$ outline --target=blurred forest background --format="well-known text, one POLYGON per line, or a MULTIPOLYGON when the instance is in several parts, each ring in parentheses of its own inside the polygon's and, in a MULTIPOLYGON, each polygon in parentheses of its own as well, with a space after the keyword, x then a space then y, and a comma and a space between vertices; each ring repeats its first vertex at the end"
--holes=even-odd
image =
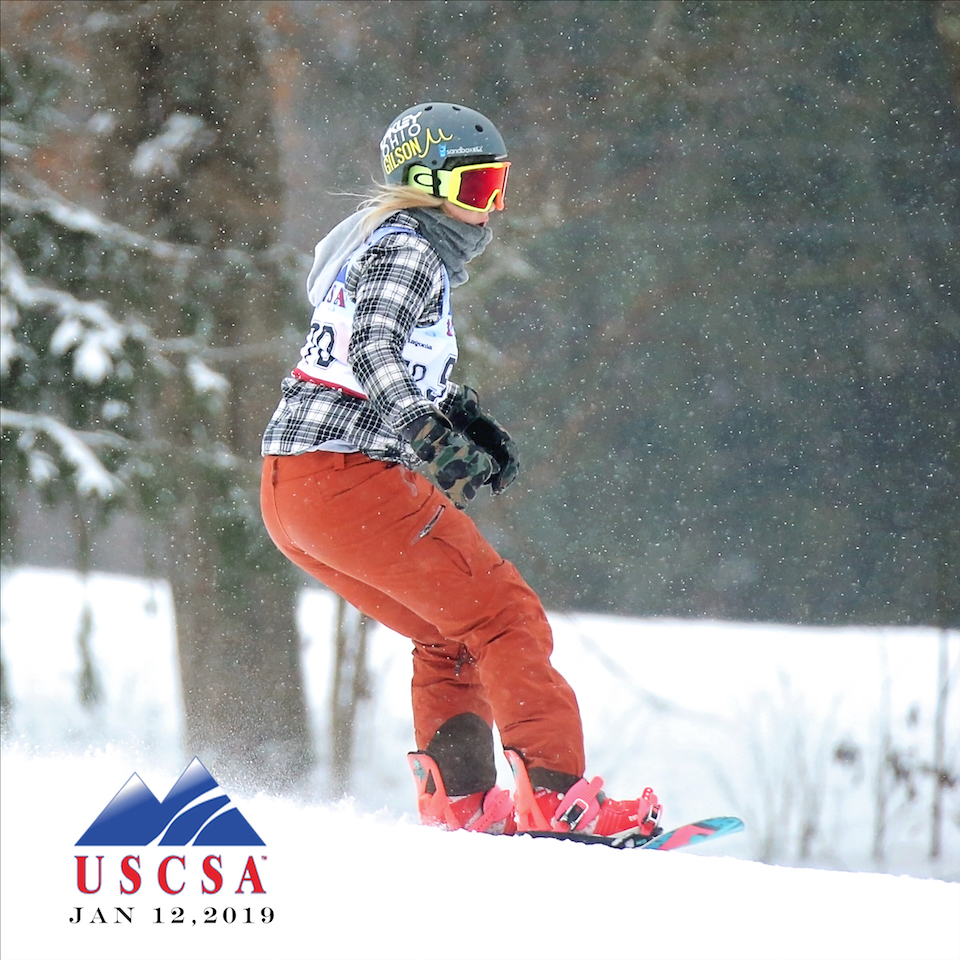
MULTIPOLYGON (((294 612, 301 581, 265 538, 257 506, 260 436, 306 330, 305 269, 315 241, 351 211, 377 175, 381 131, 403 108, 430 98, 463 102, 489 115, 503 132, 513 163, 508 208, 494 223, 496 239, 454 298, 463 355, 455 379, 471 384, 519 442, 525 470, 509 494, 471 509, 480 526, 554 609, 813 624, 960 624, 960 2, 419 2, 73 2, 6 0, 2 5, 2 560, 164 576, 173 590, 189 743, 228 751, 293 779, 310 759, 294 612)), ((97 699, 95 664, 89 666, 82 695, 97 699)))

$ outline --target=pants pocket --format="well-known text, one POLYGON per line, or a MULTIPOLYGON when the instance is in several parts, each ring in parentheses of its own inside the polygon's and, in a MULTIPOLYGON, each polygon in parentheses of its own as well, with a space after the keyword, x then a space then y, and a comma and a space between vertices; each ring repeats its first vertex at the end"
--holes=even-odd
POLYGON ((442 516, 446 508, 443 504, 436 509, 431 518, 413 540, 413 544, 429 535, 442 516))
POLYGON ((471 519, 464 513, 453 508, 452 504, 444 503, 439 510, 434 512, 418 538, 419 543, 439 552, 440 556, 466 576, 473 577, 501 562, 499 557, 482 536, 471 519))

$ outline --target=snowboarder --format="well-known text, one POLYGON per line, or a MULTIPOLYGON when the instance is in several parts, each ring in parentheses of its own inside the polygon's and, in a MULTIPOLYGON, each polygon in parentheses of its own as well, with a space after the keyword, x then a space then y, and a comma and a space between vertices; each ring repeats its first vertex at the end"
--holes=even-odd
POLYGON ((512 564, 499 557, 464 511, 485 485, 498 496, 515 480, 519 469, 518 448, 506 430, 481 408, 476 390, 450 380, 457 354, 449 291, 467 279, 466 266, 491 240, 490 216, 503 209, 509 164, 503 138, 488 118, 465 106, 433 101, 407 109, 390 124, 379 145, 384 183, 369 200, 318 243, 306 286, 314 315, 296 367, 282 383, 282 398, 264 434, 261 505, 266 526, 276 545, 290 560, 372 618, 413 641, 412 701, 417 751, 410 755, 422 821, 456 829, 503 833, 542 831, 607 836, 650 835, 656 830, 661 808, 649 787, 637 800, 615 801, 604 796, 599 777, 586 781, 581 719, 574 691, 551 664, 552 634, 540 601, 512 564), (492 730, 495 722, 517 780, 514 794, 497 786, 492 730))

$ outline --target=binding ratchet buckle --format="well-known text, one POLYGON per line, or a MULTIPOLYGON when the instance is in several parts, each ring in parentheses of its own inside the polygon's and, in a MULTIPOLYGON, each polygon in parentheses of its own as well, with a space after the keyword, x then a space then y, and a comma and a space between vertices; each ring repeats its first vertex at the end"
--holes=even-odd
POLYGON ((558 811, 554 816, 556 823, 556 829, 561 832, 575 831, 582 823, 585 827, 599 814, 602 801, 598 796, 603 785, 603 780, 598 776, 587 782, 584 778, 577 782, 564 796, 562 812, 558 811))
POLYGON ((641 823, 641 833, 645 836, 652 836, 656 833, 662 813, 662 805, 658 803, 650 803, 651 796, 655 796, 652 788, 648 787, 643 790, 642 799, 648 803, 649 807, 641 823), (647 830, 647 825, 651 826, 647 830))

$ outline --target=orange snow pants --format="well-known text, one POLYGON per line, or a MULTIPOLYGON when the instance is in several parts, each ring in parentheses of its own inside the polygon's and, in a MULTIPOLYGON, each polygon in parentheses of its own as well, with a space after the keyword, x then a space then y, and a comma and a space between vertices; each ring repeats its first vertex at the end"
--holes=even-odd
POLYGON ((451 719, 468 713, 498 727, 504 747, 515 749, 531 767, 581 778, 585 765, 581 719, 574 691, 549 662, 554 640, 540 601, 512 564, 501 559, 468 516, 422 476, 402 466, 370 459, 362 454, 315 452, 291 456, 266 456, 263 466, 261 504, 265 525, 276 545, 289 559, 367 615, 413 641, 413 714, 417 749, 425 750, 439 729, 451 719))

